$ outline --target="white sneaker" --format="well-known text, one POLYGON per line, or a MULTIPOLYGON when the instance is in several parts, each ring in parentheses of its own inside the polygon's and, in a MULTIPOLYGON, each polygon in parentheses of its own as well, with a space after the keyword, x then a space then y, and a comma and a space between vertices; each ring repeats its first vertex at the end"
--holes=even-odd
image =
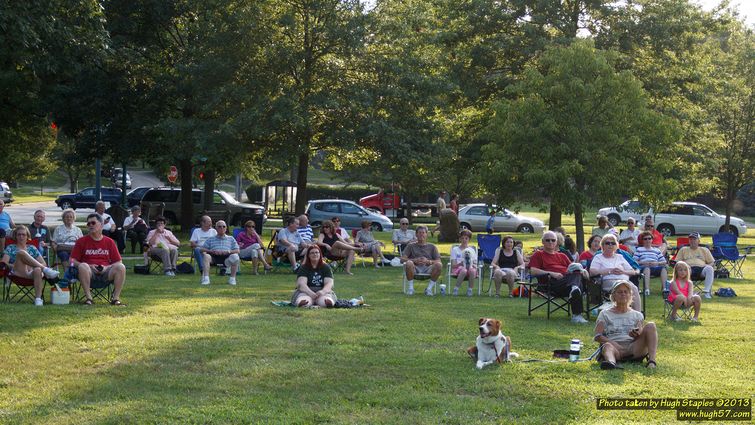
POLYGON ((425 292, 424 292, 426 296, 432 296, 434 295, 431 288, 427 287, 429 288, 426 288, 425 292))
POLYGON ((208 285, 210 284, 210 280, 209 276, 203 276, 200 282, 200 284, 204 285, 208 285))
POLYGON ((413 287, 409 287, 407 290, 406 294, 409 295, 413 295, 414 293, 414 289, 413 287))
POLYGON ((472 297, 473 295, 473 290, 470 288, 469 287, 466 294, 468 297, 472 297))
POLYGON ((583 324, 590 323, 580 315, 574 315, 571 320, 572 323, 579 324, 583 324))
POLYGON ((43 268, 43 273, 47 279, 53 279, 58 277, 60 273, 56 270, 52 269, 48 267, 43 268))
POLYGON ((454 296, 458 296, 459 288, 455 287, 452 292, 453 297, 454 296))
POLYGON ((40 298, 36 298, 34 302, 34 305, 39 307, 42 306, 43 306, 43 300, 40 298))
POLYGON ((234 285, 235 287, 236 283, 236 278, 234 277, 229 277, 228 284, 230 285, 234 285))
POLYGON ((175 273, 169 270, 165 272, 165 275, 170 277, 174 277, 175 275, 175 273))
POLYGON ((708 299, 712 299, 712 297, 710 293, 711 292, 703 292, 703 298, 708 299))

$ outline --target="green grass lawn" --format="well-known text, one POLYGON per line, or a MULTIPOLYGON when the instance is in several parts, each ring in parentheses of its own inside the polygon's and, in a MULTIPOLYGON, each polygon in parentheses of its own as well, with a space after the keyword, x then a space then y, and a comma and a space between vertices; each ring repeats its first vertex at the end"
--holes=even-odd
MULTIPOLYGON (((563 313, 547 320, 543 311, 527 317, 526 299, 406 296, 401 293, 401 269, 354 268, 355 276, 336 275, 336 291, 341 299, 362 295, 370 307, 358 309, 304 310, 271 306, 273 300, 289 300, 294 286, 294 275, 284 272, 264 276, 240 275, 238 287, 228 286, 223 278, 214 276, 212 286, 201 287, 197 276, 170 277, 129 275, 122 297, 129 307, 117 308, 100 303, 91 308, 79 305, 34 307, 30 304, 0 305, 0 423, 90 424, 115 423, 388 423, 676 423, 674 411, 597 411, 596 400, 601 397, 683 397, 688 398, 753 397, 755 261, 745 264, 746 280, 718 280, 714 287, 733 286, 739 297, 704 301, 700 325, 663 322, 659 280, 655 280, 647 308, 648 318, 658 323, 660 338, 657 371, 632 363, 622 371, 601 372, 596 362, 550 361, 553 349, 567 349, 571 338, 583 340, 583 357, 595 350, 592 326, 571 325, 563 313), (513 363, 477 371, 464 350, 474 343, 478 317, 498 317, 521 357, 513 363)), ((538 237, 530 235, 525 245, 533 246, 538 237)))

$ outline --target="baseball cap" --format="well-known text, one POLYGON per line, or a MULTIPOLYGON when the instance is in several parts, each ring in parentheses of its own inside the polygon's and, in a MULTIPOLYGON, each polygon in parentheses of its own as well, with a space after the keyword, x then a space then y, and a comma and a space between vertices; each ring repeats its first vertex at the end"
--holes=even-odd
POLYGON ((691 232, 688 237, 691 238, 700 239, 700 234, 697 232, 691 232))

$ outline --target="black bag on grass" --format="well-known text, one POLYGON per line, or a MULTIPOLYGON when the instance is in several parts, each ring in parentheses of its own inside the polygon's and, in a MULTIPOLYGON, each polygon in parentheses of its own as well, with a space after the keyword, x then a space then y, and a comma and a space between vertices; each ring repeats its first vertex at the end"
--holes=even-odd
POLYGON ((193 267, 190 263, 186 262, 181 262, 183 263, 178 264, 176 268, 176 272, 180 274, 194 274, 194 271, 195 272, 193 267))
POLYGON ((134 273, 137 274, 148 275, 150 274, 149 265, 134 265, 134 273))

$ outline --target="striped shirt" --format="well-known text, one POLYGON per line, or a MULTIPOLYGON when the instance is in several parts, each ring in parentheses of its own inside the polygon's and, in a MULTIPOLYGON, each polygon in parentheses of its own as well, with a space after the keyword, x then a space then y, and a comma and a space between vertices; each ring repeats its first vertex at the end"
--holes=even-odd
POLYGON ((636 248, 633 258, 637 263, 641 264, 649 262, 659 262, 665 265, 666 260, 658 248, 653 247, 647 248, 641 246, 636 248))
POLYGON ((225 251, 238 250, 239 248, 237 241, 232 236, 228 235, 224 235, 223 237, 218 236, 212 237, 206 240, 203 245, 203 248, 210 250, 216 250, 225 251))
POLYGON ((311 226, 307 225, 306 227, 298 227, 297 231, 301 237, 301 239, 305 242, 309 243, 313 242, 314 234, 311 226))

